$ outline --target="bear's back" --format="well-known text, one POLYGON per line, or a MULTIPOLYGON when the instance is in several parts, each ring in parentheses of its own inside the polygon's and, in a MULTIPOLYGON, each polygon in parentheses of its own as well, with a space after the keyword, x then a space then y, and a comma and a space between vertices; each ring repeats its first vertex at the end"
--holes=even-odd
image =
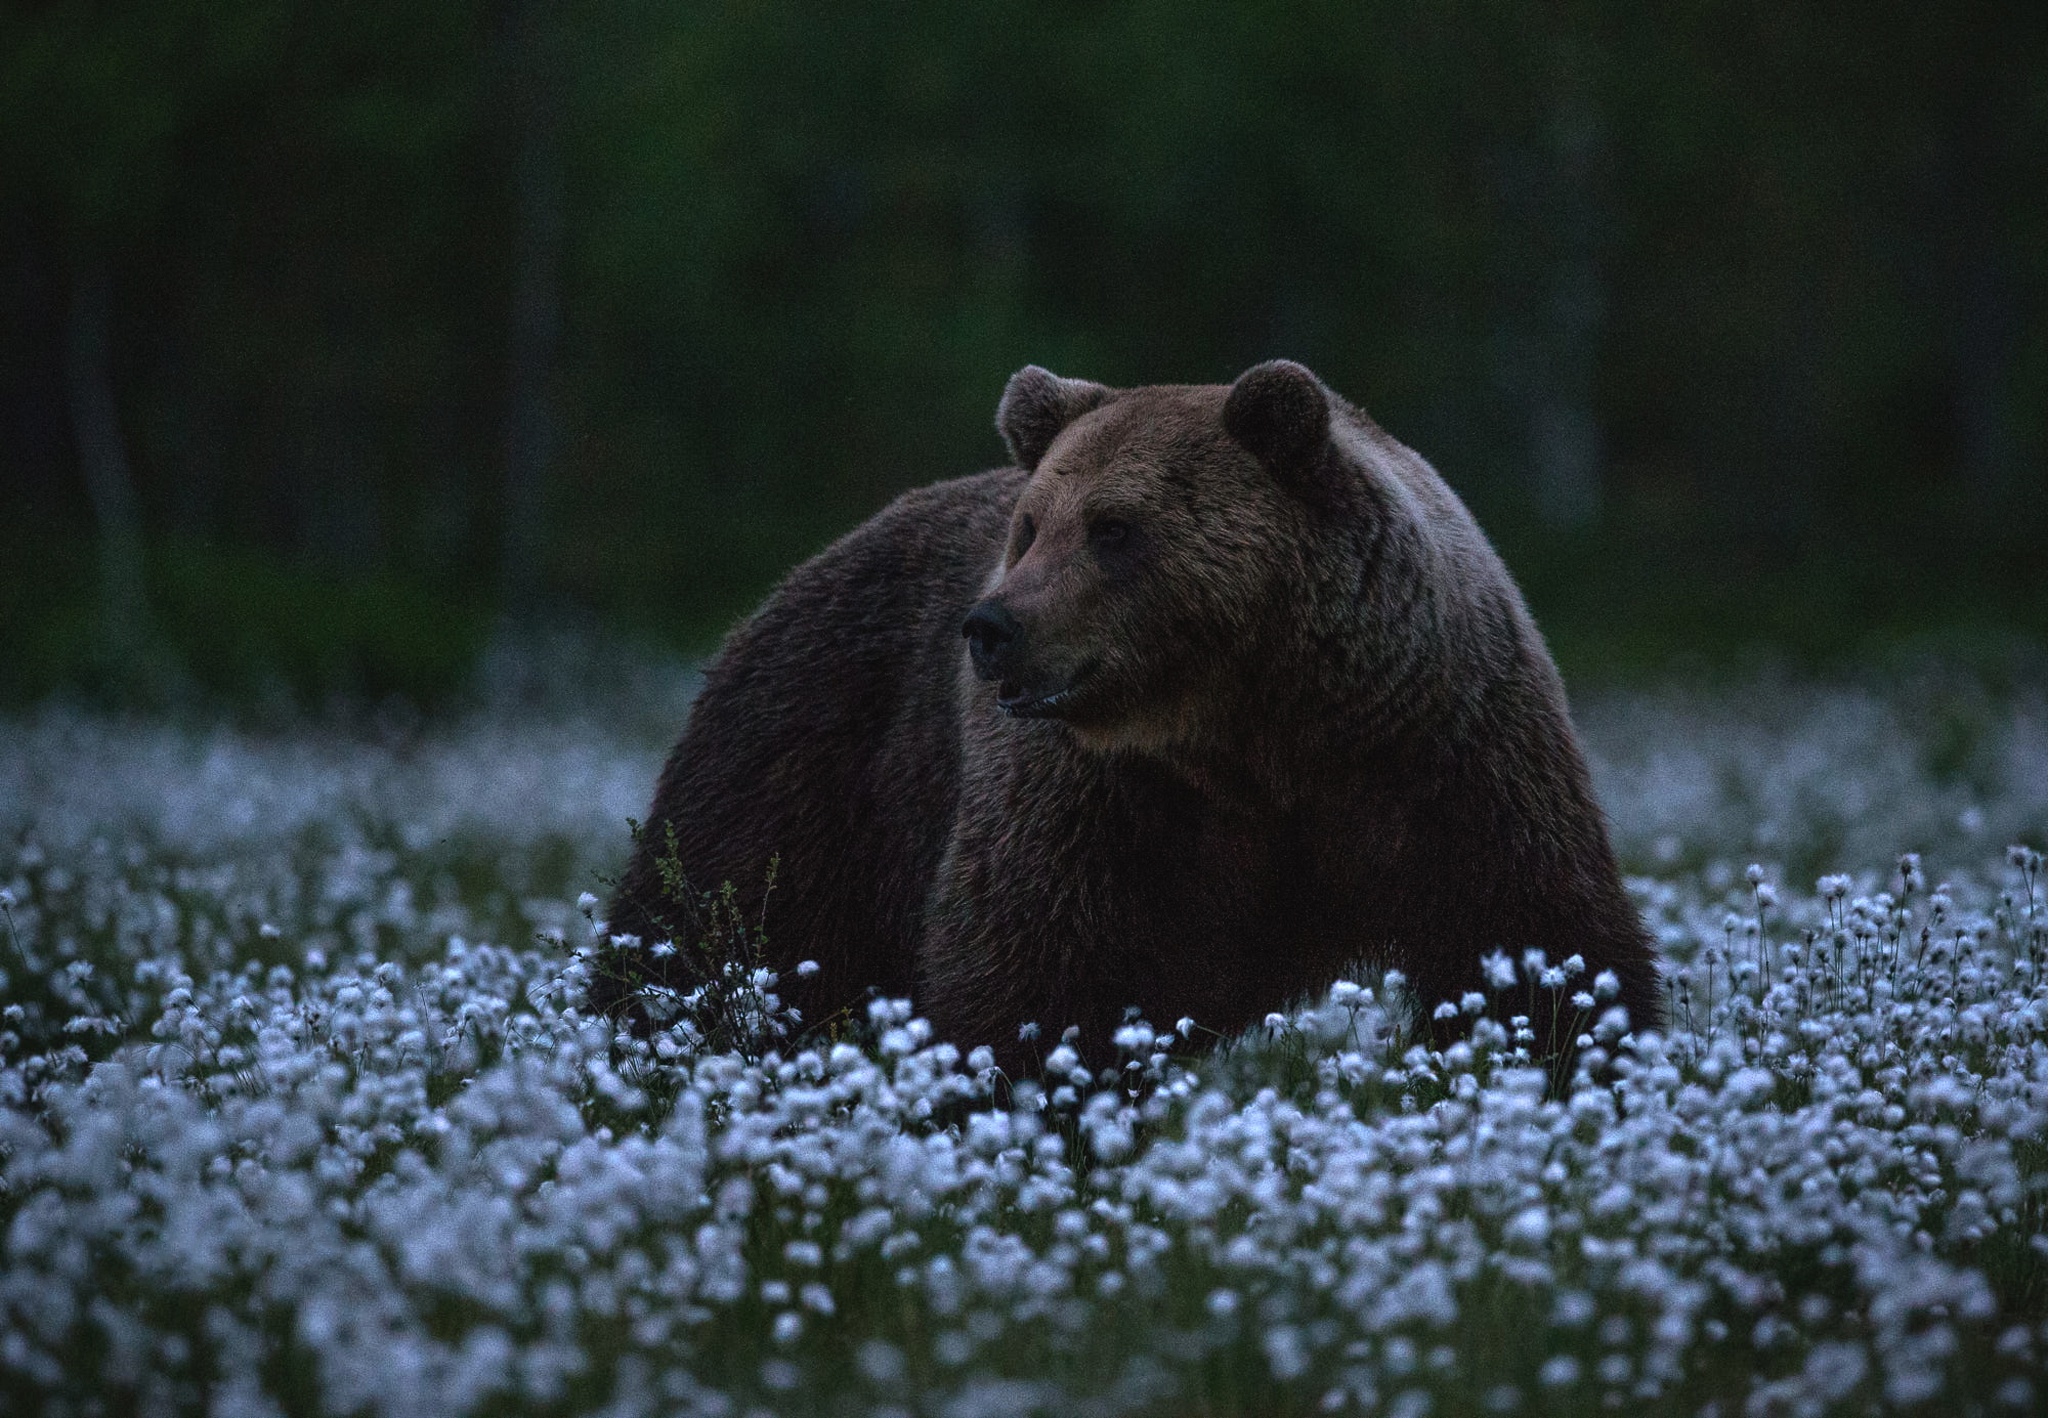
POLYGON ((957 680, 962 653, 960 625, 997 558, 1023 474, 1004 469, 915 489, 799 567, 729 638, 710 666, 684 732, 663 769, 643 835, 611 907, 610 929, 653 940, 691 934, 680 903, 664 900, 659 864, 672 828, 676 860, 693 892, 715 891, 730 881, 745 920, 764 922, 774 962, 785 971, 802 959, 816 959, 823 969, 808 983, 785 977, 809 1019, 852 1002, 866 986, 906 995, 929 883, 944 843, 958 789, 957 680), (777 860, 775 891, 762 912, 769 861, 777 860))

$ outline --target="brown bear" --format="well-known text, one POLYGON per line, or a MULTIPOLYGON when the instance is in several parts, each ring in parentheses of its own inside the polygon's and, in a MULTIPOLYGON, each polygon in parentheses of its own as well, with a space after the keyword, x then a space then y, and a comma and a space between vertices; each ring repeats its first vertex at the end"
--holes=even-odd
MULTIPOLYGON (((1129 1005, 1163 1028, 1184 1017, 1227 1034, 1360 966, 1399 967, 1425 1006, 1479 987, 1482 956, 1533 947, 1613 973, 1635 1023, 1658 1020, 1656 969, 1643 927, 1625 896, 1554 665, 1509 574, 1462 503, 1426 463, 1297 364, 1274 360, 1223 386, 1107 387, 1026 367, 1008 382, 996 420, 1016 465, 910 492, 795 572, 722 648, 659 782, 646 828, 609 911, 609 930, 652 941, 689 930, 665 912, 661 860, 669 845, 691 891, 731 884, 751 920, 772 857, 780 871, 765 921, 770 958, 811 1020, 856 1002, 868 988, 911 997, 941 1036, 1025 1062, 1020 1026, 1037 1023, 1049 1042, 1071 1023, 1098 1055, 1129 1005), (787 973, 804 959, 822 967, 805 981, 787 973)), ((617 1013, 640 980, 688 983, 689 951, 658 958, 636 951, 600 975, 596 1002, 617 1013)))

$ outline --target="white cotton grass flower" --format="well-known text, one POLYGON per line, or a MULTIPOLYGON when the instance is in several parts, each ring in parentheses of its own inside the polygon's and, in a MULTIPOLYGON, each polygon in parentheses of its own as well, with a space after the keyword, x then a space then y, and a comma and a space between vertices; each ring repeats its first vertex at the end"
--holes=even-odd
POLYGON ((2009 773, 1971 782, 1982 830, 1957 839, 1946 785, 1886 786, 1854 697, 1790 728, 1786 753, 1681 706, 1661 742, 1674 777, 1629 776, 1626 734, 1590 738, 1644 922, 1668 955, 1662 1027, 1624 1017, 1613 972, 1504 941, 1438 1002, 1391 971, 1375 990, 1344 981, 1207 1054, 1186 1048, 1197 1022, 1126 1019, 1108 1037, 1053 1030, 1036 1066, 997 1070, 997 1039, 944 1041, 901 999, 813 1025, 786 1010, 773 969, 747 965, 727 981, 747 1049, 712 1044, 680 980, 644 1037, 589 1016, 567 940, 598 907, 574 885, 615 867, 622 816, 640 803, 660 750, 491 720, 398 757, 374 744, 153 727, 59 711, 0 727, 0 871, 13 930, 0 923, 0 1389, 36 1412, 88 1390, 115 1407, 319 1408, 373 1414, 575 1411, 1163 1411, 1195 1403, 1223 1371, 1246 1404, 1399 1412, 1718 1405, 1719 1411, 1826 1412, 1904 1404, 2027 1411, 2048 1344, 2022 1306, 2048 1273, 2035 1142, 2045 1135, 2040 855, 1986 844, 2044 840, 2048 738, 2000 738, 2009 773), (1766 813, 1789 845, 1812 823, 1831 859, 1785 856, 1752 840, 1766 813), (1858 846, 1885 813, 1922 858, 1858 846), (1580 1042, 1571 1077, 1538 1052, 1554 1030, 1580 1042), (1724 768, 1759 816, 1731 817, 1724 768))

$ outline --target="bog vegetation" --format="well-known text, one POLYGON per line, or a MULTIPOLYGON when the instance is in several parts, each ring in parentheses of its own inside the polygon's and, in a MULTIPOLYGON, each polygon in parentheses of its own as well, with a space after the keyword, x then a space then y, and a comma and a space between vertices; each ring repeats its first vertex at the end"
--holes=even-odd
POLYGON ((1367 973, 1209 1052, 1198 1021, 1135 1020, 1100 1050, 1049 1038, 1037 1077, 997 1077, 973 1041, 939 1040, 898 1000, 828 1027, 794 1018, 742 947, 760 923, 728 921, 717 989, 666 1003, 651 1038, 618 1038, 578 1002, 599 872, 619 860, 660 750, 628 721, 482 710, 453 725, 204 730, 52 708, 5 723, 0 748, 0 1407, 10 1412, 287 1414, 1560 1412, 2037 1411, 2048 1353, 2048 886, 2048 699, 1932 671, 1877 690, 1764 679, 1733 692, 1616 695, 1582 712, 1620 848, 1669 964, 1669 1029, 1632 1029, 1577 963, 1500 952, 1463 999, 1408 1001, 1400 980, 1367 973), (1552 1078, 1514 1016, 1569 1018, 1583 1037, 1576 1074, 1552 1078))

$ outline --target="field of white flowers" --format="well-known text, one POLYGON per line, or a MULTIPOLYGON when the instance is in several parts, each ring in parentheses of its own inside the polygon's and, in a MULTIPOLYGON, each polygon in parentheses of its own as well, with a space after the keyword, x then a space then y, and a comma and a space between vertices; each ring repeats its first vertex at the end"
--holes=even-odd
POLYGON ((687 1016, 649 1041, 618 1041, 577 1007, 585 893, 620 862, 689 684, 649 673, 590 713, 571 695, 478 708, 450 722, 326 721, 255 730, 127 720, 54 706, 0 724, 0 1411, 21 1414, 1156 1414, 2038 1411, 2048 1393, 2048 897, 2036 851, 2048 837, 2048 679, 1982 680, 1932 666, 1850 686, 1763 675, 1732 687, 1607 694, 1580 707, 1619 847, 1670 964, 1670 1030, 1630 1032, 1574 962, 1494 957, 1490 985, 1525 1015, 1551 1009, 1583 1021, 1585 1070, 1555 1087, 1479 995, 1443 1003, 1467 1039, 1432 1050, 1393 981, 1365 976, 1213 1053, 1176 1020, 1131 1024, 1107 1058, 1054 1044, 1042 1082, 1004 1082, 889 1000, 838 1040, 811 1037, 775 1009, 772 978, 738 982, 756 1017, 731 1054, 709 1052, 687 1016))

